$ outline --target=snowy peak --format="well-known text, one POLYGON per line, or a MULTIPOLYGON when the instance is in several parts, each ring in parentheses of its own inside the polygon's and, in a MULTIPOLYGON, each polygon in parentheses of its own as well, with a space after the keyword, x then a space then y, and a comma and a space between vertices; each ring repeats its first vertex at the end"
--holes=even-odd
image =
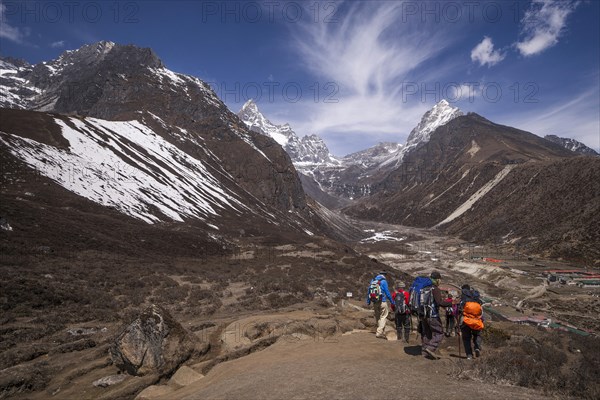
POLYGON ((451 106, 444 98, 432 108, 432 109, 425 113, 419 123, 411 132, 407 140, 406 147, 411 147, 428 141, 432 132, 439 127, 446 124, 456 117, 464 115, 462 111, 456 107, 451 106))
POLYGON ((243 106, 240 112, 244 112, 249 114, 251 115, 255 115, 260 114, 257 104, 255 103, 253 99, 249 99, 243 106))
POLYGON ((595 151, 584 144, 574 139, 570 138, 562 138, 555 135, 547 135, 543 138, 574 152, 585 155, 593 155, 598 156, 600 154, 595 151))
POLYGON ((347 155, 342 160, 345 165, 359 165, 368 168, 382 163, 399 152, 403 147, 403 145, 395 142, 381 142, 376 145, 364 150, 347 155))
POLYGON ((275 125, 264 116, 260 111, 256 103, 251 99, 244 104, 238 115, 248 127, 250 129, 256 132, 261 133, 272 138, 284 148, 290 140, 297 137, 293 131, 287 124, 283 125, 275 125))
POLYGON ((288 123, 281 125, 274 124, 265 117, 260 111, 256 103, 251 98, 243 106, 238 115, 243 122, 252 130, 270 137, 280 144, 289 155, 296 167, 317 164, 339 164, 339 161, 332 156, 324 141, 318 136, 314 134, 299 138, 292 128, 288 123))
POLYGON ((425 113, 418 124, 410 133, 404 147, 398 150, 381 162, 381 167, 390 167, 399 166, 406 154, 420 145, 428 142, 432 133, 438 128, 446 124, 455 118, 464 115, 462 111, 456 107, 451 106, 447 100, 443 99, 433 106, 430 110, 425 113))
MULTIPOLYGON (((303 163, 313 164, 338 165, 340 161, 331 155, 327 146, 323 140, 317 135, 313 134, 311 135, 305 135, 300 141, 296 148, 290 146, 290 150, 295 151, 296 157, 296 164, 303 163)), ((295 146, 297 143, 289 143, 295 146)))

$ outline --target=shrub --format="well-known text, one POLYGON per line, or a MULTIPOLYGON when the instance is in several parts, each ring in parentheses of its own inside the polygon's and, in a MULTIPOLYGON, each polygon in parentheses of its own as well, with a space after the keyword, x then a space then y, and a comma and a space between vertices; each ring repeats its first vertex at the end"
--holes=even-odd
POLYGON ((482 339, 486 346, 499 347, 505 346, 508 340, 510 340, 511 336, 509 333, 501 329, 497 328, 490 324, 488 324, 485 328, 482 333, 482 339))
POLYGON ((486 357, 474 367, 476 376, 488 382, 506 383, 543 390, 544 392, 593 399, 600 398, 600 339, 593 337, 580 337, 572 336, 569 348, 574 349, 579 349, 582 353, 576 352, 578 358, 571 362, 564 349, 562 337, 558 332, 543 333, 542 337, 538 340, 528 336, 515 344, 506 339, 506 334, 499 330, 488 332, 490 340, 500 340, 508 344, 500 348, 497 341, 495 345, 497 349, 490 351, 486 357))

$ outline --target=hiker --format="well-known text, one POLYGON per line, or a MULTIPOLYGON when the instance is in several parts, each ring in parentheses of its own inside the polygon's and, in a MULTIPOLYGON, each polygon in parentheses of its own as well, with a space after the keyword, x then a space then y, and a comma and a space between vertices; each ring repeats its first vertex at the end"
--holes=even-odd
POLYGON ((384 333, 386 323, 389 312, 387 301, 389 300, 392 306, 396 305, 389 291, 386 278, 387 272, 383 271, 371 280, 368 290, 367 301, 367 305, 373 304, 375 315, 375 319, 377 323, 376 337, 387 340, 387 338, 384 333))
MULTIPOLYGON (((452 306, 454 302, 458 303, 458 299, 451 301, 444 300, 439 287, 441 280, 441 274, 437 271, 430 273, 429 281, 429 285, 422 289, 422 294, 420 296, 426 304, 419 306, 423 309, 419 313, 420 330, 422 341, 422 353, 424 357, 437 359, 440 357, 435 353, 444 337, 444 330, 439 312, 439 307, 447 307, 452 306)), ((411 309, 413 305, 411 300, 411 309)))
POLYGON ((395 312, 395 321, 398 341, 402 340, 403 335, 405 343, 408 343, 411 329, 411 318, 409 305, 409 292, 405 290, 406 286, 404 282, 398 282, 396 285, 396 289, 392 295, 396 305, 391 307, 395 312))
MULTIPOLYGON (((454 304, 445 308, 445 337, 455 336, 455 331, 457 311, 458 305, 454 304)), ((453 302, 453 297, 449 292, 446 301, 453 302)))
POLYGON ((479 292, 468 285, 461 286, 461 300, 458 309, 458 314, 460 318, 460 329, 467 359, 469 360, 473 359, 473 351, 476 357, 480 357, 481 353, 482 338, 481 333, 484 327, 483 315, 480 296, 479 292))

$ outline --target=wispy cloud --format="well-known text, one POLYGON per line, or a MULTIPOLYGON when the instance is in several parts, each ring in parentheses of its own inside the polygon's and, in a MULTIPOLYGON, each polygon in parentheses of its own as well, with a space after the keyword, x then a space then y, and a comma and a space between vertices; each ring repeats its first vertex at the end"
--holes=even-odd
POLYGON ((478 62, 480 66, 488 65, 488 67, 494 66, 504 59, 506 55, 502 53, 498 50, 494 50, 494 45, 491 38, 485 37, 476 47, 472 49, 471 54, 471 60, 474 62, 478 62))
POLYGON ((322 83, 332 82, 340 89, 336 96, 339 102, 326 104, 307 101, 294 105, 298 116, 287 120, 301 133, 314 132, 324 136, 331 147, 340 149, 353 140, 363 140, 368 136, 403 142, 411 128, 418 122, 420 117, 432 104, 426 105, 419 96, 407 99, 407 82, 422 82, 423 77, 435 75, 437 80, 447 66, 435 66, 426 62, 439 55, 451 42, 450 35, 444 35, 439 26, 417 26, 408 22, 401 22, 402 4, 398 2, 346 2, 343 15, 337 15, 337 23, 309 23, 294 27, 295 49, 303 65, 322 83))
POLYGON ((567 17, 575 10, 579 3, 565 0, 534 0, 522 19, 521 33, 523 39, 514 44, 522 56, 532 56, 540 53, 558 43, 559 38, 563 33, 565 29, 567 17))
POLYGON ((568 137, 576 139, 597 151, 600 150, 600 121, 598 117, 598 107, 600 107, 600 95, 597 90, 597 85, 574 96, 570 96, 567 101, 557 101, 537 111, 528 110, 519 114, 515 113, 501 117, 496 122, 514 126, 533 133, 542 137, 549 134, 554 134, 561 137, 568 137))
POLYGON ((13 26, 8 23, 6 15, 6 6, 0 1, 0 37, 20 44, 24 43, 25 39, 30 33, 30 29, 22 29, 13 26))
POLYGON ((60 40, 60 41, 51 42, 50 47, 55 48, 61 48, 65 47, 65 42, 64 40, 60 40))

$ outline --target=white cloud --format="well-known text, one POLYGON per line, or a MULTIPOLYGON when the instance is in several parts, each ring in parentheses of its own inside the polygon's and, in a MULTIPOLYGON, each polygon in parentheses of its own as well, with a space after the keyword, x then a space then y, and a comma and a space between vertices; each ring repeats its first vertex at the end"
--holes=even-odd
POLYGON ((4 38, 20 44, 24 43, 25 37, 29 35, 29 30, 22 30, 16 27, 11 26, 7 21, 6 12, 6 6, 0 1, 0 38, 4 38))
POLYGON ((521 55, 526 56, 536 55, 557 44, 559 38, 565 29, 567 16, 577 7, 578 3, 564 0, 534 0, 522 19, 521 34, 524 38, 515 44, 521 55))
POLYGON ((471 103, 479 96, 481 95, 481 84, 478 82, 467 82, 452 87, 447 100, 452 102, 459 101, 467 101, 471 103))
POLYGON ((51 42, 50 47, 55 48, 61 48, 65 46, 65 42, 64 40, 60 40, 60 41, 51 42))
POLYGON ((293 126, 298 134, 317 133, 325 138, 333 153, 339 155, 348 150, 355 150, 362 145, 372 145, 372 139, 404 142, 406 136, 434 101, 433 95, 423 100, 420 94, 407 98, 406 82, 413 83, 419 87, 426 82, 433 85, 429 79, 437 80, 453 66, 425 63, 437 56, 455 40, 452 35, 445 34, 439 25, 419 26, 415 23, 402 22, 402 4, 398 2, 347 2, 340 6, 336 15, 336 23, 317 22, 311 21, 305 24, 296 24, 292 27, 298 59, 316 79, 321 89, 321 101, 315 102, 312 95, 303 97, 302 102, 270 107, 275 119, 278 114, 293 126), (323 97, 333 92, 324 86, 331 81, 339 90, 333 97, 337 99, 338 103, 323 103, 323 97), (285 108, 294 109, 293 115, 285 114, 285 108))
POLYGON ((489 68, 497 64, 505 58, 506 54, 502 54, 499 50, 494 50, 494 45, 491 38, 485 37, 476 47, 472 49, 471 54, 471 60, 474 62, 479 62, 479 65, 482 66, 487 64, 489 68))

